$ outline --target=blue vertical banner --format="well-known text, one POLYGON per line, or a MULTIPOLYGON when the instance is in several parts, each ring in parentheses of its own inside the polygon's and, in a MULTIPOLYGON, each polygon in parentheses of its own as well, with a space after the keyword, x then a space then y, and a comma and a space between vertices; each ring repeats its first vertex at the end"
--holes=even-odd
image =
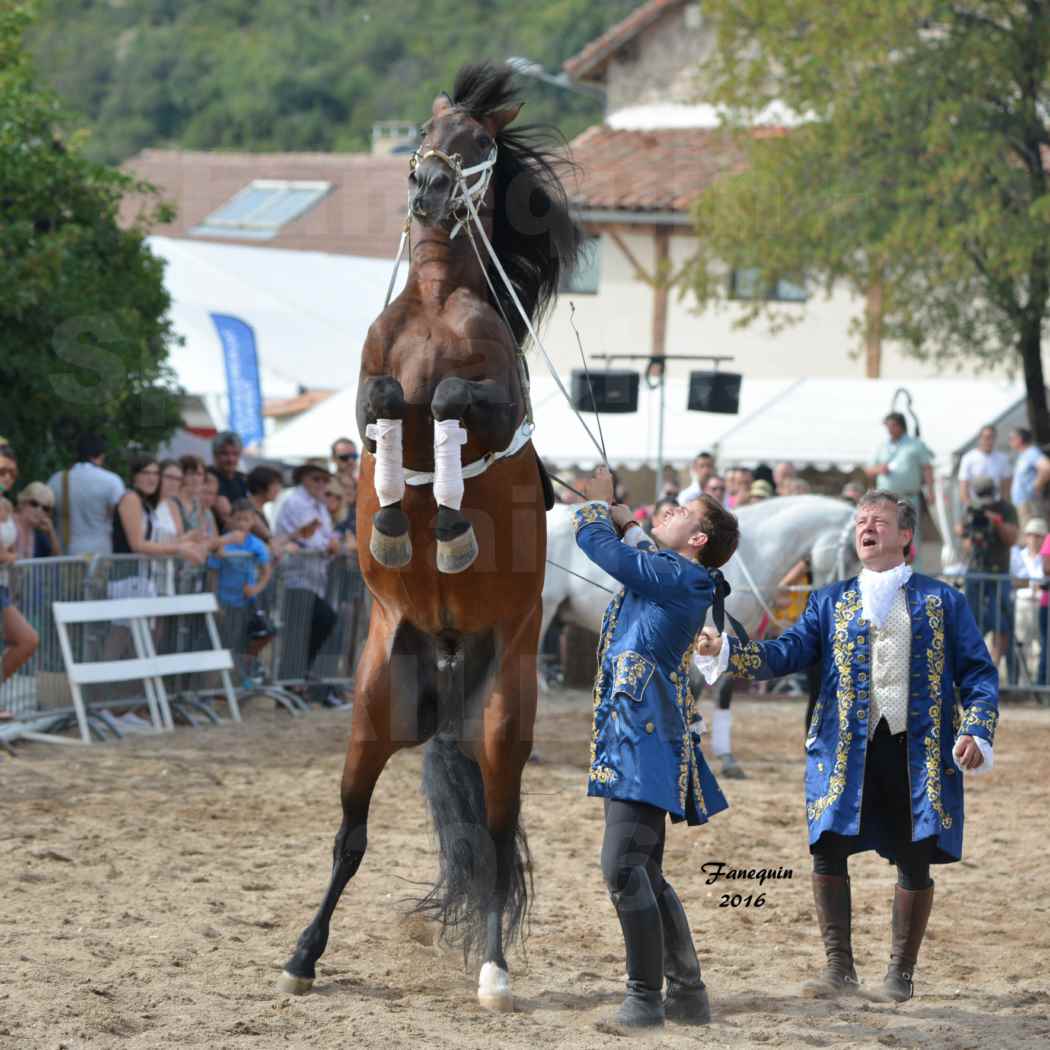
POLYGON ((240 318, 212 312, 211 318, 216 328, 223 348, 230 411, 229 416, 230 429, 240 436, 245 446, 257 445, 264 437, 261 390, 254 329, 240 318))

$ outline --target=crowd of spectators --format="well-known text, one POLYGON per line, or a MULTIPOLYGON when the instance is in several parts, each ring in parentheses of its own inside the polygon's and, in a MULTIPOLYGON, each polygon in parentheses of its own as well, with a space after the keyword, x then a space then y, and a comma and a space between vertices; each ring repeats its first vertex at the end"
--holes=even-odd
MULTIPOLYGON (((114 558, 110 571, 109 596, 173 593, 179 563, 210 570, 221 609, 247 611, 247 657, 254 658, 273 636, 270 619, 258 604, 277 563, 285 560, 285 590, 310 596, 302 628, 307 673, 332 630, 338 616, 326 597, 326 583, 333 557, 356 559, 356 497, 358 453, 355 441, 340 437, 330 448, 334 471, 324 462, 309 462, 296 468, 288 488, 282 468, 260 463, 247 472, 242 469, 243 445, 237 434, 225 431, 214 438, 210 465, 196 454, 162 459, 144 452, 133 455, 124 478, 106 467, 107 449, 100 436, 85 433, 76 443, 75 462, 43 482, 33 480, 19 488, 15 451, 0 437, 0 598, 3 656, 1 683, 31 658, 40 641, 13 602, 9 566, 17 561, 70 554, 78 557, 136 555, 151 559, 148 570, 137 560, 114 558), (18 489, 14 506, 6 497, 18 489)), ((343 698, 330 692, 324 701, 338 707, 343 698)))
MULTIPOLYGON (((1033 441, 1031 430, 1015 426, 1008 435, 1009 452, 999 447, 997 426, 989 423, 980 429, 975 446, 959 459, 957 484, 959 519, 955 533, 964 557, 958 565, 944 567, 949 575, 958 576, 982 633, 987 637, 993 660, 1006 659, 1013 680, 1025 645, 1038 645, 1037 671, 1032 674, 1039 684, 1047 684, 1049 592, 1042 579, 1050 576, 1050 538, 1046 535, 1050 514, 1050 458, 1033 441)), ((701 450, 690 464, 683 484, 674 467, 664 467, 659 498, 635 512, 647 531, 670 509, 707 494, 733 510, 780 497, 806 494, 813 490, 792 463, 731 465, 719 473, 713 453, 701 450)), ((868 486, 896 493, 915 507, 919 524, 909 557, 915 558, 920 548, 923 508, 935 509, 933 453, 917 434, 910 434, 904 415, 893 411, 883 419, 886 435, 864 472, 868 486)), ((851 478, 838 493, 841 498, 856 505, 867 485, 851 478)), ((563 502, 577 502, 580 496, 564 490, 559 493, 563 502)), ((618 498, 627 498, 618 488, 618 498)))
MULTIPOLYGON (((76 444, 75 462, 43 483, 31 480, 19 487, 17 455, 0 437, 0 611, 3 617, 3 679, 9 677, 34 654, 38 637, 11 600, 10 565, 17 561, 63 555, 139 555, 169 560, 167 569, 150 576, 150 593, 173 593, 173 563, 210 567, 216 573, 218 598, 224 607, 258 609, 258 599, 277 564, 285 559, 285 587, 310 604, 302 638, 306 665, 311 666, 331 632, 337 615, 325 594, 331 558, 356 558, 357 443, 343 436, 332 443, 329 462, 309 462, 296 468, 289 487, 280 467, 263 464, 242 470, 243 445, 236 433, 224 432, 214 438, 210 465, 197 455, 160 459, 144 453, 133 456, 124 479, 107 467, 105 442, 95 434, 83 434, 76 444)), ((982 631, 990 637, 993 658, 1016 659, 1015 642, 1038 641, 1037 681, 1046 683, 1049 592, 1042 581, 1050 572, 1050 459, 1033 443, 1031 431, 1019 426, 1008 435, 1012 457, 997 446, 996 426, 982 427, 975 447, 960 458, 957 489, 963 516, 957 530, 966 557, 964 586, 982 631)), ((674 467, 665 467, 660 498, 637 509, 639 520, 648 531, 668 509, 707 494, 732 510, 812 490, 793 463, 730 465, 719 473, 712 453, 703 450, 693 459, 683 483, 674 467)), ((895 491, 917 507, 934 505, 932 453, 897 412, 885 417, 886 437, 865 473, 875 488, 895 491)), ((252 616, 252 656, 266 643, 265 616, 252 616)), ((866 486, 850 480, 840 497, 855 504, 866 486)), ((579 501, 576 481, 558 491, 563 502, 579 501)))

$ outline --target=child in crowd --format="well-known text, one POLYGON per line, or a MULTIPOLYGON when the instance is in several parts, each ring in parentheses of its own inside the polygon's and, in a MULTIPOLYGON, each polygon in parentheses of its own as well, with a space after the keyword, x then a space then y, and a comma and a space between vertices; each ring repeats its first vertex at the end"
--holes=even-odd
POLYGON ((229 639, 235 645, 243 644, 246 669, 250 667, 254 660, 276 634, 268 619, 258 605, 257 598, 267 587, 272 573, 272 558, 267 545, 251 532, 256 515, 256 510, 250 499, 244 498, 232 502, 228 524, 232 532, 242 534, 244 540, 224 543, 220 551, 220 557, 212 562, 210 566, 219 570, 217 595, 220 605, 225 609, 243 610, 244 639, 229 639))

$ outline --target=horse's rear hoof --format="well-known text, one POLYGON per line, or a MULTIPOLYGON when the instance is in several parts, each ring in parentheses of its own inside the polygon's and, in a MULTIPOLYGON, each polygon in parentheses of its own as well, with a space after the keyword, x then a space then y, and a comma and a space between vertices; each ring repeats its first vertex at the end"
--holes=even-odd
POLYGON ((411 561, 412 549, 408 520, 401 508, 393 505, 381 509, 373 516, 373 526, 369 546, 370 553, 378 563, 387 568, 394 569, 403 567, 411 561))
POLYGON ((278 984, 278 990, 283 993, 291 995, 303 995, 307 993, 311 990, 314 983, 314 978, 294 976, 286 970, 281 973, 278 984))
POLYGON ((479 1004, 485 1009, 496 1012, 512 1012, 514 1008, 514 1001, 510 989, 508 973, 493 962, 486 962, 482 967, 479 977, 478 998, 479 1004))
POLYGON ((437 569, 444 574, 454 574, 462 572, 469 568, 478 557, 479 549, 473 527, 468 525, 467 529, 458 536, 449 540, 437 540, 437 569))

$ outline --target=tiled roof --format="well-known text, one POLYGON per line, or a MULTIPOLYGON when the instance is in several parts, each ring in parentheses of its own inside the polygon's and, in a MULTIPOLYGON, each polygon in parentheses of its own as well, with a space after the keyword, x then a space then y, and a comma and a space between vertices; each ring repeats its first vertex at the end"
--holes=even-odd
POLYGON ((576 55, 565 61, 562 68, 571 78, 579 80, 597 78, 602 71, 606 62, 628 41, 668 12, 682 6, 685 0, 649 0, 597 38, 589 43, 576 55))
MULTIPOLYGON (((617 130, 604 125, 595 125, 584 132, 572 142, 572 158, 578 166, 576 186, 569 191, 575 206, 580 209, 667 212, 685 212, 700 193, 722 175, 743 168, 745 161, 740 145, 721 129, 699 128, 652 130, 617 130)), ((763 135, 783 134, 780 128, 762 128, 754 133, 763 135)))
MULTIPOLYGON (((265 241, 207 237, 202 240, 390 259, 395 254, 406 209, 408 157, 361 154, 282 153, 278 154, 226 153, 147 149, 124 163, 125 170, 158 186, 163 198, 175 204, 178 212, 175 222, 153 228, 153 234, 186 238, 197 225, 255 179, 330 182, 332 191, 306 213, 282 227, 275 237, 265 241)), ((142 204, 135 197, 128 197, 122 206, 122 218, 129 222, 142 204)))

